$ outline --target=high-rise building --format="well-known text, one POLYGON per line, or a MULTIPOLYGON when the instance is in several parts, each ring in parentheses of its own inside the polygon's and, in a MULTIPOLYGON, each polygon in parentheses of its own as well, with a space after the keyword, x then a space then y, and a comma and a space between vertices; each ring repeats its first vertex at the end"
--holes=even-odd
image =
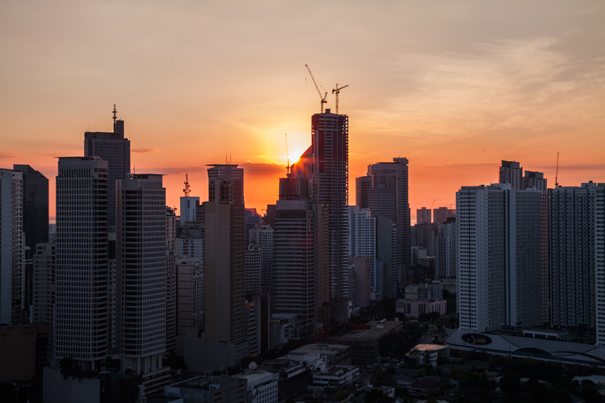
POLYGON ((435 240, 435 277, 441 279, 456 279, 457 255, 457 247, 456 243, 457 237, 455 217, 450 217, 445 224, 438 226, 438 235, 435 240))
POLYGON ((95 369, 97 362, 107 357, 109 340, 108 333, 109 318, 108 305, 108 263, 107 182, 108 162, 95 157, 59 157, 56 184, 56 285, 54 331, 54 354, 56 359, 70 357, 90 368, 95 369))
POLYGON ((116 201, 118 208, 116 228, 117 275, 118 281, 117 336, 123 369, 131 368, 141 376, 146 384, 146 394, 152 394, 168 381, 169 369, 162 366, 162 357, 166 349, 166 220, 165 189, 162 183, 162 174, 134 174, 128 179, 121 179, 116 182, 116 201))
POLYGON ((354 284, 350 284, 351 272, 348 255, 348 169, 348 116, 331 113, 328 108, 324 113, 312 115, 312 146, 313 164, 312 199, 314 203, 329 206, 329 261, 330 273, 329 282, 330 298, 332 302, 347 304, 354 301, 354 284))
POLYGON ((376 266, 380 268, 381 273, 376 276, 381 280, 376 282, 376 287, 377 301, 386 298, 397 298, 398 294, 398 274, 401 269, 399 257, 398 230, 397 224, 385 216, 380 214, 376 216, 376 259, 381 263, 376 266))
POLYGON ((439 226, 446 224, 449 218, 454 217, 455 217, 456 213, 456 209, 450 209, 446 207, 440 207, 436 209, 433 209, 433 223, 439 226))
POLYGON ((249 230, 249 241, 260 246, 262 257, 262 262, 261 285, 269 285, 272 283, 273 263, 273 253, 274 231, 270 225, 257 225, 249 230))
POLYGON ((53 308, 55 301, 55 286, 56 262, 55 243, 38 243, 34 260, 34 271, 33 282, 34 294, 32 323, 46 323, 50 325, 50 331, 52 337, 53 308))
POLYGON ((28 165, 24 165, 14 164, 13 169, 22 173, 23 179, 23 230, 25 233, 25 245, 31 248, 35 252, 37 243, 47 243, 49 235, 49 203, 48 180, 45 176, 28 165))
POLYGON ((115 186, 116 180, 125 179, 130 173, 130 141, 124 137, 124 120, 118 120, 116 116, 117 112, 114 104, 113 117, 113 132, 85 132, 84 149, 85 157, 99 157, 108 162, 108 226, 115 226, 116 214, 115 194, 116 190, 115 186))
POLYGON ((23 227, 23 173, 8 169, 0 169, 0 323, 11 324, 20 324, 22 320, 25 294, 25 237, 23 227))
POLYGON ((227 343, 236 346, 238 360, 247 354, 246 330, 247 320, 245 313, 244 266, 245 238, 245 219, 243 169, 231 164, 217 165, 208 167, 209 185, 209 201, 204 203, 206 232, 205 256, 204 256, 206 312, 205 321, 205 338, 206 342, 227 343))
POLYGON ((368 174, 372 179, 371 187, 367 189, 368 206, 373 215, 382 215, 397 225, 397 236, 396 249, 398 264, 397 280, 400 288, 404 287, 406 270, 411 265, 410 252, 410 211, 408 193, 408 160, 404 158, 393 158, 393 162, 382 162, 368 166, 368 174))
POLYGON ((519 190, 523 189, 523 168, 521 167, 519 162, 513 161, 508 161, 502 160, 502 164, 499 168, 499 183, 509 183, 513 189, 519 190))
POLYGON ((462 187, 457 194, 456 204, 458 232, 457 245, 457 302, 461 329, 476 331, 498 330, 503 326, 535 326, 543 324, 542 272, 544 255, 540 252, 543 246, 543 193, 535 189, 517 190, 505 183, 488 186, 462 187))
POLYGON ((547 190, 547 180, 544 176, 544 174, 540 172, 530 171, 526 171, 523 180, 523 189, 527 189, 533 187, 544 192, 548 191, 547 190))
POLYGON ((369 208, 368 193, 372 185, 372 177, 368 175, 360 177, 356 177, 356 204, 360 209, 369 208))
POLYGON ((579 187, 561 187, 548 190, 551 285, 551 322, 553 326, 594 332, 596 328, 598 344, 605 344, 605 325, 602 324, 605 317, 605 290, 604 216, 605 212, 604 201, 605 185, 588 182, 579 187))
POLYGON ((261 288, 262 266, 263 262, 262 255, 262 251, 260 246, 254 243, 249 243, 245 251, 245 293, 248 294, 248 293, 252 294, 261 293, 261 288))
MULTIPOLYGON (((367 257, 369 260, 370 282, 369 280, 371 293, 375 295, 376 291, 376 219, 367 208, 362 209, 357 206, 349 206, 349 227, 350 231, 349 242, 349 255, 357 257, 367 257)), ((355 260, 356 264, 356 272, 359 267, 357 266, 358 260, 355 260)))
POLYGON ((421 209, 417 209, 417 225, 430 224, 432 223, 431 211, 430 207, 428 210, 426 207, 422 207, 421 209))

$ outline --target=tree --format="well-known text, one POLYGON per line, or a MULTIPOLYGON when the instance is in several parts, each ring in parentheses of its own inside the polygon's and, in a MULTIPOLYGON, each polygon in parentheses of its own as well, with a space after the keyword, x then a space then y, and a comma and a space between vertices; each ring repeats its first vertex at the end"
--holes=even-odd
POLYGON ((370 383, 375 387, 386 386, 395 386, 395 382, 393 377, 390 373, 382 369, 375 372, 370 379, 370 383))
POLYGON ((504 375, 500 380, 499 385, 500 389, 504 394, 508 398, 510 398, 521 390, 520 385, 520 378, 515 375, 504 375))
POLYGON ((393 402, 396 400, 394 399, 389 397, 382 392, 382 390, 378 389, 372 389, 372 390, 365 394, 364 397, 364 403, 388 403, 393 402))
POLYGON ((335 402, 339 402, 349 397, 350 393, 348 390, 347 390, 340 389, 336 391, 332 398, 332 401, 335 402))

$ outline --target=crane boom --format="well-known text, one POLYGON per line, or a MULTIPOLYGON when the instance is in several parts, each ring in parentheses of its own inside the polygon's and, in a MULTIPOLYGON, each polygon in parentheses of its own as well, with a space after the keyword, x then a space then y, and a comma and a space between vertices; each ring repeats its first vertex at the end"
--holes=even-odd
POLYGON ((335 94, 335 108, 336 114, 338 114, 339 102, 339 96, 340 90, 341 90, 349 86, 350 85, 345 85, 341 87, 338 87, 338 82, 336 85, 336 88, 332 90, 332 93, 335 94))
POLYGON ((322 98, 322 95, 318 85, 315 80, 310 69, 306 63, 305 66, 307 69, 318 92, 321 102, 320 100, 321 113, 323 113, 323 104, 328 102, 326 100, 327 95, 327 91, 322 98))
POLYGON ((558 188, 559 184, 558 182, 558 178, 559 160, 559 152, 557 152, 557 161, 556 168, 555 185, 555 189, 558 188))
POLYGON ((290 172, 289 153, 288 151, 287 134, 286 132, 285 134, 286 149, 287 157, 287 173, 289 176, 290 172))

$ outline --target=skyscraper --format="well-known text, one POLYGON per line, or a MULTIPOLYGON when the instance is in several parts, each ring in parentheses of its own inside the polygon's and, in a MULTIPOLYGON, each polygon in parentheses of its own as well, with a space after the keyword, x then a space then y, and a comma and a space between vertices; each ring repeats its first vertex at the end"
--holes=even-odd
MULTIPOLYGON (((400 288, 404 287, 406 270, 411 265, 410 254, 410 213, 408 193, 408 160, 404 158, 393 158, 393 162, 382 162, 368 166, 368 174, 372 179, 371 187, 367 188, 368 207, 374 216, 382 215, 397 225, 397 243, 396 250, 399 269, 397 269, 397 280, 400 288)), ((361 195, 362 200, 365 195, 361 195)))
POLYGON ((116 116, 117 112, 114 104, 113 118, 114 122, 113 127, 113 132, 85 132, 84 149, 85 157, 99 157, 108 162, 108 226, 115 226, 116 213, 115 194, 115 180, 126 179, 130 172, 130 141, 124 137, 124 120, 118 120, 116 116))
POLYGON ((362 209, 357 206, 348 206, 349 218, 349 227, 350 231, 349 242, 349 255, 357 257, 367 257, 370 270, 370 293, 376 297, 376 219, 367 208, 362 209))
POLYGON ((23 173, 7 169, 0 169, 0 323, 12 324, 21 324, 23 305, 25 294, 24 284, 25 278, 25 238, 23 228, 23 212, 22 208, 23 198, 23 173))
POLYGON ((352 268, 349 264, 348 251, 348 167, 348 116, 330 113, 329 108, 323 113, 312 115, 312 140, 313 170, 312 193, 314 203, 329 206, 329 263, 330 271, 329 282, 330 298, 333 303, 346 303, 354 299, 354 284, 350 284, 352 268))
POLYGON ((447 222, 438 227, 438 234, 435 240, 435 277, 441 279, 456 279, 457 255, 457 235, 455 217, 450 217, 447 222))
POLYGON ((430 207, 428 210, 426 207, 422 207, 421 209, 417 209, 417 225, 427 224, 431 224, 432 222, 431 211, 430 207))
POLYGON ((107 182, 108 162, 94 157, 60 157, 56 182, 56 224, 57 228, 56 253, 56 296, 54 340, 55 346, 55 358, 71 357, 94 370, 97 361, 104 359, 108 352, 108 236, 107 213, 107 182))
POLYGON ((249 237, 250 241, 260 246, 262 257, 262 262, 261 285, 269 285, 272 283, 273 263, 273 255, 274 229, 267 225, 257 225, 249 230, 249 237))
POLYGON ((596 327, 598 344, 605 344, 605 325, 600 323, 605 316, 605 294, 604 290, 605 282, 604 222, 605 209, 604 204, 605 184, 597 184, 590 182, 577 187, 561 187, 548 190, 551 285, 551 296, 552 302, 551 322, 554 326, 594 332, 596 327))
POLYGON ((503 326, 540 326, 543 320, 542 273, 544 266, 542 260, 544 256, 541 252, 543 239, 543 193, 535 189, 517 190, 505 183, 488 186, 463 187, 457 193, 456 204, 458 232, 457 236, 457 302, 461 329, 476 331, 498 330, 503 326))
POLYGON ((116 184, 116 198, 118 209, 116 232, 118 303, 117 318, 119 350, 122 356, 122 368, 131 368, 146 380, 153 377, 154 381, 146 386, 146 393, 152 393, 157 384, 167 380, 169 368, 162 368, 162 356, 166 348, 166 223, 165 190, 162 184, 162 175, 154 174, 133 174, 131 178, 118 180, 116 184), (157 379, 158 373, 163 373, 163 379, 157 379))
POLYGON ((25 233, 25 245, 31 248, 32 252, 36 250, 36 243, 48 243, 49 231, 49 187, 48 180, 45 176, 28 165, 24 165, 14 164, 13 169, 22 173, 23 177, 23 230, 25 233))
POLYGON ((204 204, 206 229, 205 264, 205 296, 206 300, 205 337, 206 342, 227 343, 236 347, 238 360, 247 354, 246 332, 247 320, 245 313, 244 264, 245 238, 245 225, 243 169, 231 164, 215 164, 208 167, 209 185, 209 201, 204 204))

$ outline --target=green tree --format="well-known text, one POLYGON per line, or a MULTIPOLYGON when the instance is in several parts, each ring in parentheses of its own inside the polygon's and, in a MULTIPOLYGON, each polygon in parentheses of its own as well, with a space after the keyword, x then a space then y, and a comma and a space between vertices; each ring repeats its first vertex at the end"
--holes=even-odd
POLYGON ((520 385, 520 378, 515 375, 504 375, 500 380, 499 385, 500 389, 507 398, 510 398, 521 390, 520 385))
POLYGON ((390 373, 382 369, 375 372, 370 379, 370 383, 375 387, 386 386, 395 386, 395 382, 393 377, 390 373))

